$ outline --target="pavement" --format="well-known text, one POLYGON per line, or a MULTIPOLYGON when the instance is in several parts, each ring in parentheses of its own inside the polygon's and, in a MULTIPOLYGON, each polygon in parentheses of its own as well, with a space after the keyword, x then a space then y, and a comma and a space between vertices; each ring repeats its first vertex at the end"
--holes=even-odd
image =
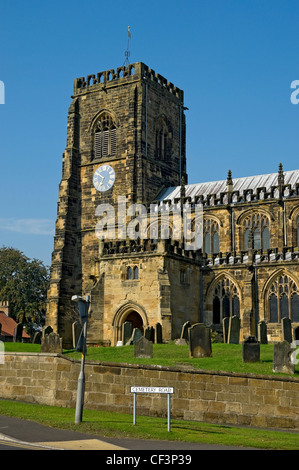
POLYGON ((163 441, 131 439, 113 439, 96 436, 73 431, 62 430, 45 426, 34 422, 12 417, 0 416, 0 445, 3 445, 2 449, 11 447, 41 450, 100 450, 115 454, 124 451, 158 451, 176 453, 188 451, 203 450, 253 450, 255 449, 233 446, 223 446, 171 441, 163 441))

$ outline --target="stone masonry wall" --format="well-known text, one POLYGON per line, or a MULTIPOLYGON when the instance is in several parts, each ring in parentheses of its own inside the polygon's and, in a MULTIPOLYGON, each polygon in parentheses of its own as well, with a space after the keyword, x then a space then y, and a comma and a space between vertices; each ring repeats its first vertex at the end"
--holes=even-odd
MULTIPOLYGON (((171 414, 172 418, 224 424, 299 430, 299 382, 298 378, 263 376, 196 370, 182 370, 174 368, 106 363, 86 363, 85 372, 86 383, 85 392, 85 409, 90 409, 131 413, 133 408, 133 397, 130 391, 130 386, 171 386, 175 389, 171 399, 171 414)), ((0 365, 0 398, 65 407, 75 407, 77 384, 80 367, 80 363, 55 354, 6 353, 4 363, 0 365)), ((167 410, 166 397, 162 395, 140 394, 137 399, 137 415, 166 416, 167 410)))

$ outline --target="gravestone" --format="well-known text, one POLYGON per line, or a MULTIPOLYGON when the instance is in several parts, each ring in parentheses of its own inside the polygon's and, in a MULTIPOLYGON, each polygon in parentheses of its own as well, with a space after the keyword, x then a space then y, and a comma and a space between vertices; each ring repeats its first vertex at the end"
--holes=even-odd
POLYGON ((42 335, 41 331, 37 331, 36 333, 35 331, 32 341, 33 344, 41 344, 41 341, 42 335))
POLYGON ((143 336, 142 336, 135 342, 134 347, 134 357, 141 358, 152 358, 153 356, 153 345, 152 341, 150 341, 143 336))
POLYGON ((228 343, 231 344, 239 344, 240 330, 240 318, 236 316, 233 316, 229 318, 229 324, 228 339, 228 343))
POLYGON ((191 323, 188 321, 184 323, 182 327, 181 332, 180 339, 185 339, 187 342, 188 338, 188 331, 191 326, 191 323))
POLYGON ((13 336, 13 342, 21 342, 22 340, 23 329, 23 325, 24 324, 18 323, 14 329, 13 336))
POLYGON ((133 330, 132 323, 133 322, 124 322, 123 326, 122 337, 123 343, 125 346, 130 339, 132 335, 133 330))
POLYGON ((48 326, 43 327, 42 330, 42 336, 44 337, 45 335, 49 335, 52 331, 53 333, 53 329, 52 327, 48 325, 48 326))
POLYGON ((258 340, 260 343, 261 344, 266 344, 268 343, 267 336, 267 325, 265 321, 260 321, 258 324, 258 340))
POLYGON ((132 345, 136 343, 140 338, 141 337, 143 337, 143 334, 141 330, 137 328, 134 328, 133 332, 130 338, 126 344, 127 345, 132 345))
POLYGON ((203 324, 198 323, 193 325, 188 329, 189 337, 189 347, 190 357, 195 358, 207 357, 211 357, 212 353, 210 328, 203 324))
POLYGON ((46 335, 42 338, 41 347, 41 352, 44 353, 62 353, 62 337, 61 339, 57 333, 51 332, 50 334, 46 335))
POLYGON ((81 334, 82 328, 81 323, 78 321, 76 321, 72 323, 72 333, 73 347, 74 349, 77 347, 79 339, 81 334))
POLYGON ((290 343, 286 341, 283 341, 278 343, 274 343, 273 364, 273 372, 278 373, 294 374, 295 365, 291 361, 291 354, 293 351, 290 346, 290 343))
POLYGON ((223 342, 226 343, 228 342, 228 338, 229 324, 230 318, 228 317, 224 317, 222 322, 223 326, 223 342))
POLYGON ((292 328, 290 319, 288 317, 284 317, 281 321, 282 325, 282 340, 291 343, 292 341, 292 328))
POLYGON ((155 334, 155 340, 156 344, 162 344, 163 340, 162 331, 162 325, 160 323, 156 323, 155 334))
POLYGON ((147 327, 145 330, 144 335, 147 340, 154 342, 155 338, 155 329, 152 327, 147 327))
POLYGON ((187 341, 183 338, 179 338, 174 341, 175 345, 187 345, 187 341))
POLYGON ((259 362, 260 360, 260 344, 258 340, 257 340, 255 336, 249 336, 242 344, 242 356, 243 362, 259 362))
POLYGON ((299 340, 299 326, 298 326, 294 328, 294 340, 297 341, 299 340))

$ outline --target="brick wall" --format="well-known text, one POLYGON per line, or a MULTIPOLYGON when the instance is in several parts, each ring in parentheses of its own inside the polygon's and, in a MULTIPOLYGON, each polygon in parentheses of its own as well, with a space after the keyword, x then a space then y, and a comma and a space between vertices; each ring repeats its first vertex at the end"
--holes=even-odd
MULTIPOLYGON (((86 363, 85 372, 86 383, 85 394, 85 409, 108 410, 132 414, 133 397, 129 390, 131 386, 171 386, 175 389, 171 399, 171 418, 209 422, 214 423, 299 430, 299 382, 297 378, 262 376, 194 370, 184 370, 155 366, 120 365, 109 363, 86 363)), ((38 354, 6 353, 4 364, 0 364, 0 398, 67 407, 75 407, 77 381, 80 368, 80 363, 55 354, 38 354)), ((167 408, 166 395, 140 394, 137 400, 137 415, 166 416, 167 408)))

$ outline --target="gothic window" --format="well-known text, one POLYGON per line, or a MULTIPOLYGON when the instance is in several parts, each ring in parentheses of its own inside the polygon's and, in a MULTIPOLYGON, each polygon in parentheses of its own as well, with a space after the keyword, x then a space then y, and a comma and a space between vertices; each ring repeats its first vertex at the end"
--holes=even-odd
POLYGON ((281 275, 274 280, 269 289, 268 294, 268 306, 269 320, 271 323, 275 323, 280 322, 282 318, 287 317, 292 321, 299 322, 299 302, 298 289, 295 282, 287 275, 281 275))
POLYGON ((139 278, 139 270, 138 266, 134 266, 133 268, 130 266, 128 266, 127 269, 127 280, 138 280, 139 278))
POLYGON ((244 243, 244 250, 247 251, 250 247, 250 239, 252 236, 253 249, 261 249, 265 250, 270 248, 270 238, 269 219, 267 216, 255 213, 247 217, 246 217, 243 223, 244 243))
POLYGON ((236 316, 240 317, 240 301, 238 292, 237 288, 233 282, 229 279, 221 279, 216 286, 213 293, 213 324, 220 324, 223 318, 231 316, 236 316))
POLYGON ((155 155, 156 159, 163 161, 167 160, 169 156, 169 147, 170 143, 169 138, 169 133, 168 128, 165 121, 162 117, 160 117, 157 122, 156 126, 155 145, 155 155))
POLYGON ((203 235, 204 253, 208 254, 219 253, 219 224, 215 221, 211 219, 205 219, 203 225, 203 235))
POLYGON ((101 158, 116 155, 116 126, 110 114, 106 113, 103 113, 98 120, 95 128, 94 141, 94 154, 95 158, 101 158))

